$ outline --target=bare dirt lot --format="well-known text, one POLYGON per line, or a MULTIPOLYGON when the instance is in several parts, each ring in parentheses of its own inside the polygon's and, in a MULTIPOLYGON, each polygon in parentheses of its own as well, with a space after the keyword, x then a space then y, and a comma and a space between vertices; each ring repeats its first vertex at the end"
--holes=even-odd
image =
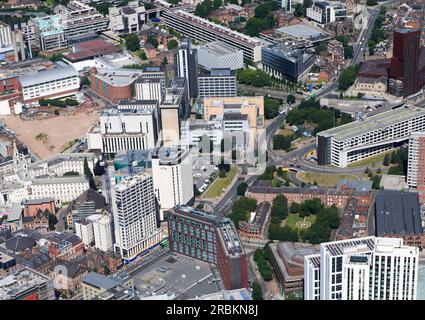
POLYGON ((0 117, 5 123, 8 128, 16 133, 18 139, 29 147, 28 148, 40 158, 44 159, 54 154, 62 152, 76 139, 83 137, 86 133, 91 125, 99 120, 99 111, 87 112, 78 112, 72 115, 62 115, 53 117, 46 119, 28 120, 24 121, 18 116, 6 116, 0 117))

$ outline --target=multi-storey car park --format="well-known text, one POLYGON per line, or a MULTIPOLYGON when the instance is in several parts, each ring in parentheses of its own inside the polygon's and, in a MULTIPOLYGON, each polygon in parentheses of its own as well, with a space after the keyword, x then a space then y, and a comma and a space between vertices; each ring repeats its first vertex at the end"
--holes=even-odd
POLYGON ((398 108, 375 115, 365 119, 357 121, 318 133, 316 141, 318 164, 321 165, 331 164, 342 168, 357 161, 382 153, 400 145, 408 141, 409 135, 413 132, 425 130, 425 109, 406 105, 406 106, 398 108))
POLYGON ((250 37, 217 24, 211 22, 182 10, 173 11, 165 10, 162 13, 165 25, 194 39, 203 42, 220 41, 234 48, 243 50, 244 58, 255 63, 261 62, 261 42, 250 37))

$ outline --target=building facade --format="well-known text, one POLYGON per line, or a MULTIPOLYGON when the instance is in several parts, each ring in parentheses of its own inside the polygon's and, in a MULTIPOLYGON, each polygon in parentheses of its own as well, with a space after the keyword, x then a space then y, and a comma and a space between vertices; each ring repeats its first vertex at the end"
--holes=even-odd
POLYGON ((318 164, 323 165, 331 164, 340 167, 345 167, 349 164, 372 156, 389 150, 407 141, 412 132, 421 131, 425 130, 425 110, 411 106, 405 106, 399 108, 387 111, 367 118, 363 120, 357 121, 324 131, 318 133, 316 141, 318 164))
POLYGON ((404 245, 402 239, 394 238, 364 237, 366 238, 353 239, 322 243, 320 247, 320 254, 305 256, 304 269, 305 278, 304 295, 304 300, 415 300, 417 291, 419 248, 404 245))
POLYGON ((157 140, 157 129, 153 111, 148 109, 106 109, 102 111, 100 118, 100 125, 102 141, 102 153, 115 154, 119 151, 133 149, 145 149, 154 148, 157 140))
POLYGON ((25 103, 30 103, 38 100, 42 98, 44 99, 59 98, 73 95, 80 89, 80 79, 77 71, 71 66, 66 67, 62 67, 46 70, 20 77, 19 80, 22 90, 23 99, 25 103))
POLYGON ((176 51, 174 59, 175 65, 175 76, 186 79, 186 83, 188 95, 189 98, 196 98, 198 95, 198 73, 197 50, 192 48, 190 38, 185 38, 181 43, 179 48, 176 51))
POLYGON ((306 77, 311 67, 314 63, 316 59, 315 55, 306 52, 300 49, 294 49, 287 48, 281 45, 274 45, 274 46, 262 48, 262 60, 263 70, 274 77, 281 79, 289 79, 290 81, 297 82, 301 79, 306 77))
POLYGON ((194 198, 192 162, 189 149, 185 150, 181 150, 176 148, 162 148, 156 150, 152 156, 152 169, 153 181, 155 192, 161 211, 160 219, 163 220, 163 212, 172 208, 177 205, 186 205, 194 198))
POLYGON ((113 199, 112 203, 115 231, 115 238, 114 251, 119 253, 125 262, 130 262, 154 246, 158 244, 161 238, 157 222, 158 211, 155 196, 152 176, 145 173, 140 173, 131 177, 122 179, 113 189, 112 194, 113 199))
POLYGON ((164 10, 161 15, 164 19, 164 24, 167 26, 172 28, 186 36, 188 36, 195 40, 205 42, 220 41, 233 48, 243 50, 244 58, 255 63, 259 63, 261 60, 261 42, 243 34, 196 16, 190 13, 180 10, 174 11, 164 10))
POLYGON ((229 69, 212 69, 208 74, 201 74, 198 78, 198 86, 199 90, 198 95, 199 98, 214 97, 235 97, 237 93, 236 82, 236 74, 229 69))
POLYGON ((216 264, 221 276, 221 279, 226 289, 235 289, 247 287, 247 264, 245 251, 241 245, 237 232, 231 220, 222 216, 210 214, 187 206, 177 206, 168 211, 168 224, 170 249, 179 253, 210 263, 216 264))

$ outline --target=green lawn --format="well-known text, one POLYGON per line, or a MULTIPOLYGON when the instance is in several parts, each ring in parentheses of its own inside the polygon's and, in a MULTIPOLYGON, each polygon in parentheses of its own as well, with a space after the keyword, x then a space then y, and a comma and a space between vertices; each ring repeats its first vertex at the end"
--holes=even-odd
POLYGON ((297 225, 298 222, 303 222, 304 220, 304 218, 300 218, 299 214, 289 214, 287 218, 282 222, 282 225, 287 225, 292 229, 296 229, 298 230, 303 229, 307 229, 315 222, 316 218, 316 216, 315 215, 311 215, 305 218, 305 222, 309 222, 310 224, 311 225, 300 226, 299 224, 297 225))
POLYGON ((237 167, 232 166, 230 170, 225 178, 217 178, 210 186, 204 194, 203 197, 206 198, 214 198, 220 196, 222 193, 222 189, 226 189, 236 175, 238 171, 237 167))
POLYGON ((358 161, 350 164, 346 167, 358 167, 372 165, 382 165, 385 155, 391 153, 391 151, 387 152, 386 152, 358 161))
POLYGON ((297 174, 297 178, 303 182, 312 184, 316 181, 319 186, 333 187, 336 186, 341 179, 358 180, 359 180, 357 176, 348 174, 331 174, 307 172, 300 172, 297 174))

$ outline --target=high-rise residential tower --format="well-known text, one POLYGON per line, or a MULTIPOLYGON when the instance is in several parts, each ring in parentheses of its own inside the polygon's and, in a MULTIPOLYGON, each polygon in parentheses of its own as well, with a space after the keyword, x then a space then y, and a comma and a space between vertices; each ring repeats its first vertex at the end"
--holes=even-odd
POLYGON ((416 300, 419 251, 417 247, 403 245, 403 239, 395 238, 365 237, 361 238, 330 242, 321 244, 320 254, 306 256, 304 266, 304 300, 416 300))
POLYGON ((125 262, 129 262, 150 248, 158 244, 161 239, 157 221, 157 206, 154 192, 152 176, 146 173, 140 173, 134 176, 122 179, 112 190, 112 204, 116 242, 114 246, 116 252, 120 253, 125 262))
POLYGON ((197 50, 191 48, 190 38, 185 38, 181 43, 180 47, 176 51, 174 60, 175 62, 175 73, 177 77, 181 77, 186 79, 188 94, 188 98, 196 98, 198 95, 198 71, 197 54, 197 50))

